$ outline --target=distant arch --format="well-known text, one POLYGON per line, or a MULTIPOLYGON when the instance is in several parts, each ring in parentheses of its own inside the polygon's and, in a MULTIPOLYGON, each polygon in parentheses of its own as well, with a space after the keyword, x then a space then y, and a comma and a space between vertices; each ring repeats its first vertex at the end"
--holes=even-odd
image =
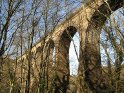
POLYGON ((36 48, 36 53, 40 52, 38 53, 41 53, 43 50, 43 46, 40 46, 36 48))
POLYGON ((54 57, 53 52, 54 54, 55 45, 54 41, 51 39, 49 39, 46 43, 44 47, 44 55, 45 53, 44 57, 46 61, 47 60, 52 67, 52 65, 54 60, 53 59, 53 55, 54 57))

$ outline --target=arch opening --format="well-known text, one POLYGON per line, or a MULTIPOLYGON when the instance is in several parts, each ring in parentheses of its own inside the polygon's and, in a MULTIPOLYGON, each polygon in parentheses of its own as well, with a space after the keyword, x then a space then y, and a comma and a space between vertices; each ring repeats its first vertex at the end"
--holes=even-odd
POLYGON ((116 54, 114 50, 114 45, 113 47, 112 40, 110 39, 115 39, 115 42, 117 45, 118 46, 123 43, 122 39, 124 38, 123 36, 124 30, 122 29, 124 29, 123 25, 124 17, 123 12, 124 12, 123 8, 120 8, 118 9, 111 14, 108 20, 107 19, 103 27, 102 28, 100 36, 100 44, 101 54, 101 58, 102 66, 104 67, 105 65, 105 68, 108 64, 107 63, 107 55, 110 56, 111 64, 112 65, 116 64, 115 63, 116 57, 115 59, 116 54), (106 56, 107 51, 108 53, 106 56))
POLYGON ((80 33, 76 32, 72 39, 74 39, 70 42, 69 55, 69 65, 70 71, 70 75, 75 76, 79 75, 78 74, 78 70, 79 60, 79 45, 80 47, 79 38, 79 34, 80 33))
MULTIPOLYGON (((65 61, 67 68, 65 69, 69 71, 68 72, 69 75, 73 73, 73 69, 72 65, 70 65, 70 60, 72 63, 71 64, 76 65, 78 65, 78 58, 77 60, 79 53, 78 54, 79 50, 79 49, 80 48, 76 49, 76 45, 75 44, 74 39, 77 39, 76 44, 80 45, 79 44, 79 35, 76 28, 72 26, 68 27, 67 28, 63 33, 60 39, 59 44, 59 50, 61 51, 59 51, 61 55, 60 58, 62 58, 58 61, 63 60, 62 64, 63 62, 63 65, 65 61), (76 61, 76 63, 74 62, 71 61, 76 61), (72 49, 70 49, 71 46, 72 49), (70 71, 71 68, 72 71, 70 71)), ((76 71, 75 74, 77 73, 76 71)), ((77 70, 77 67, 76 68, 77 70)))

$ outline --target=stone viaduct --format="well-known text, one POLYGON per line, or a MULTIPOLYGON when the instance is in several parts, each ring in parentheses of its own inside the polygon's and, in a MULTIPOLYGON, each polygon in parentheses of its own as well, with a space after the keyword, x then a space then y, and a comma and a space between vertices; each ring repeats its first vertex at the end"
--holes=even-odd
MULTIPOLYGON (((123 0, 90 0, 85 4, 81 6, 81 7, 71 14, 60 24, 51 32, 45 37, 35 44, 32 49, 32 56, 34 53, 37 58, 38 58, 34 63, 34 59, 32 59, 32 69, 35 68, 34 72, 38 74, 38 71, 40 71, 40 67, 46 66, 45 70, 48 71, 49 76, 45 78, 51 79, 48 77, 52 77, 53 74, 56 88, 54 89, 54 93, 62 93, 57 91, 59 91, 59 89, 64 93, 69 93, 71 92, 67 92, 69 84, 69 76, 70 78, 69 71, 69 51, 70 43, 72 39, 76 32, 78 32, 80 37, 80 45, 79 58, 78 79, 78 93, 83 93, 84 89, 84 85, 88 86, 90 90, 95 91, 94 93, 103 93, 99 91, 106 89, 105 88, 107 87, 102 87, 101 85, 103 82, 101 71, 100 66, 101 68, 101 62, 99 44, 100 31, 106 20, 111 14, 114 11, 122 7, 123 3, 123 0), (55 58, 53 61, 53 51, 55 48, 55 58), (84 81, 86 81, 86 84, 84 84, 84 81), (36 63, 38 64, 36 67, 36 63)), ((19 60, 23 59, 26 60, 26 53, 17 60, 19 60)), ((27 71, 23 70, 24 74, 25 73, 27 71)), ((50 82, 48 86, 50 86, 50 82)), ((51 83, 51 80, 47 80, 50 81, 51 83)), ((25 65, 25 69, 26 67, 26 65, 25 65)), ((25 63, 24 64, 28 64, 26 63, 25 63)))

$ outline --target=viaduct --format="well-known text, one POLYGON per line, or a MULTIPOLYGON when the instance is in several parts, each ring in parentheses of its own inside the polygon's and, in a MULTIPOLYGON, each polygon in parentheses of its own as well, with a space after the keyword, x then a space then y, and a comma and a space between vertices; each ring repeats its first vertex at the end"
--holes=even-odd
MULTIPOLYGON (((55 86, 54 91, 53 93, 72 93, 68 91, 70 74, 69 76, 69 51, 70 43, 72 39, 76 32, 78 32, 80 37, 80 48, 79 55, 78 82, 78 93, 83 93, 85 90, 84 86, 88 86, 88 87, 92 92, 90 93, 103 93, 101 92, 107 88, 103 86, 105 81, 103 79, 101 71, 101 62, 99 44, 100 32, 105 22, 112 12, 122 7, 123 3, 123 0, 88 0, 88 2, 80 7, 80 8, 68 16, 67 19, 57 26, 52 32, 48 33, 48 35, 35 44, 31 50, 32 52, 32 61, 31 66, 34 71, 34 73, 31 69, 33 75, 31 77, 35 74, 39 75, 39 71, 45 73, 45 78, 47 78, 47 82, 49 82, 48 88, 51 87, 52 81, 53 80, 55 84, 52 86, 55 86), (55 48, 55 58, 53 61, 53 51, 55 48), (35 60, 33 59, 34 55, 37 59, 35 60), (41 71, 42 66, 45 69, 41 71), (55 78, 51 80, 50 76, 55 78), (58 91, 62 90, 61 91, 61 92, 58 91), (86 83, 83 82, 85 81, 86 83)), ((25 53, 17 60, 27 60, 27 54, 25 53)), ((24 64, 24 68, 28 69, 26 61, 24 64)), ((23 73, 27 73, 25 69, 23 69, 23 73)), ((103 92, 104 93, 109 93, 107 92, 103 92)), ((34 79, 30 80, 33 81, 34 79)), ((85 93, 87 93, 88 92, 84 92, 85 93)))

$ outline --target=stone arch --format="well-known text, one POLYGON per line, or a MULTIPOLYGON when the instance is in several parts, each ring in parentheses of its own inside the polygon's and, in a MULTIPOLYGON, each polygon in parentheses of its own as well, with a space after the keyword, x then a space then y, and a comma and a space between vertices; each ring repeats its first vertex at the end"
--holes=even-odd
POLYGON ((49 60, 49 61, 52 66, 53 60, 53 54, 55 46, 55 44, 53 40, 51 39, 49 39, 46 43, 43 50, 44 54, 44 59, 49 60))
POLYGON ((35 58, 38 59, 40 58, 41 60, 43 57, 43 49, 44 45, 39 45, 41 46, 36 47, 35 58), (41 57, 42 57, 42 58, 41 59, 41 57))
POLYGON ((41 52, 42 52, 43 48, 44 47, 40 46, 36 48, 36 53, 41 52))
POLYGON ((69 66, 69 49, 71 41, 76 32, 78 32, 76 27, 72 26, 67 27, 63 32, 62 32, 60 37, 58 41, 57 48, 57 53, 56 57, 58 58, 56 58, 57 64, 56 62, 57 69, 56 67, 57 74, 56 83, 60 83, 56 86, 55 93, 58 93, 59 89, 61 89, 63 93, 67 93, 66 92, 68 88, 69 82, 70 73, 69 66))
MULTIPOLYGON (((123 1, 124 0, 108 0, 107 3, 105 2, 100 6, 98 8, 94 13, 91 18, 88 25, 86 32, 85 45, 85 47, 82 54, 83 54, 83 58, 85 73, 85 77, 84 77, 89 87, 92 91, 95 91, 95 93, 103 93, 100 91, 104 90, 108 90, 107 89, 107 87, 103 87, 101 85, 103 84, 101 84, 103 79, 101 72, 101 63, 100 52, 99 43, 100 35, 102 27, 107 19, 107 17, 109 17, 111 15, 112 11, 115 11, 121 7, 122 7, 123 1)), ((109 91, 105 91, 107 92, 109 91)))
POLYGON ((44 75, 45 75, 44 81, 45 79, 46 83, 45 81, 45 87, 47 87, 47 91, 50 91, 51 88, 53 88, 52 79, 53 79, 54 69, 54 65, 53 65, 55 62, 56 61, 52 58, 54 57, 53 53, 55 49, 55 44, 53 40, 51 39, 53 38, 49 38, 48 41, 47 39, 45 45, 44 43, 43 54, 43 62, 41 66, 43 66, 41 67, 45 69, 44 75))

